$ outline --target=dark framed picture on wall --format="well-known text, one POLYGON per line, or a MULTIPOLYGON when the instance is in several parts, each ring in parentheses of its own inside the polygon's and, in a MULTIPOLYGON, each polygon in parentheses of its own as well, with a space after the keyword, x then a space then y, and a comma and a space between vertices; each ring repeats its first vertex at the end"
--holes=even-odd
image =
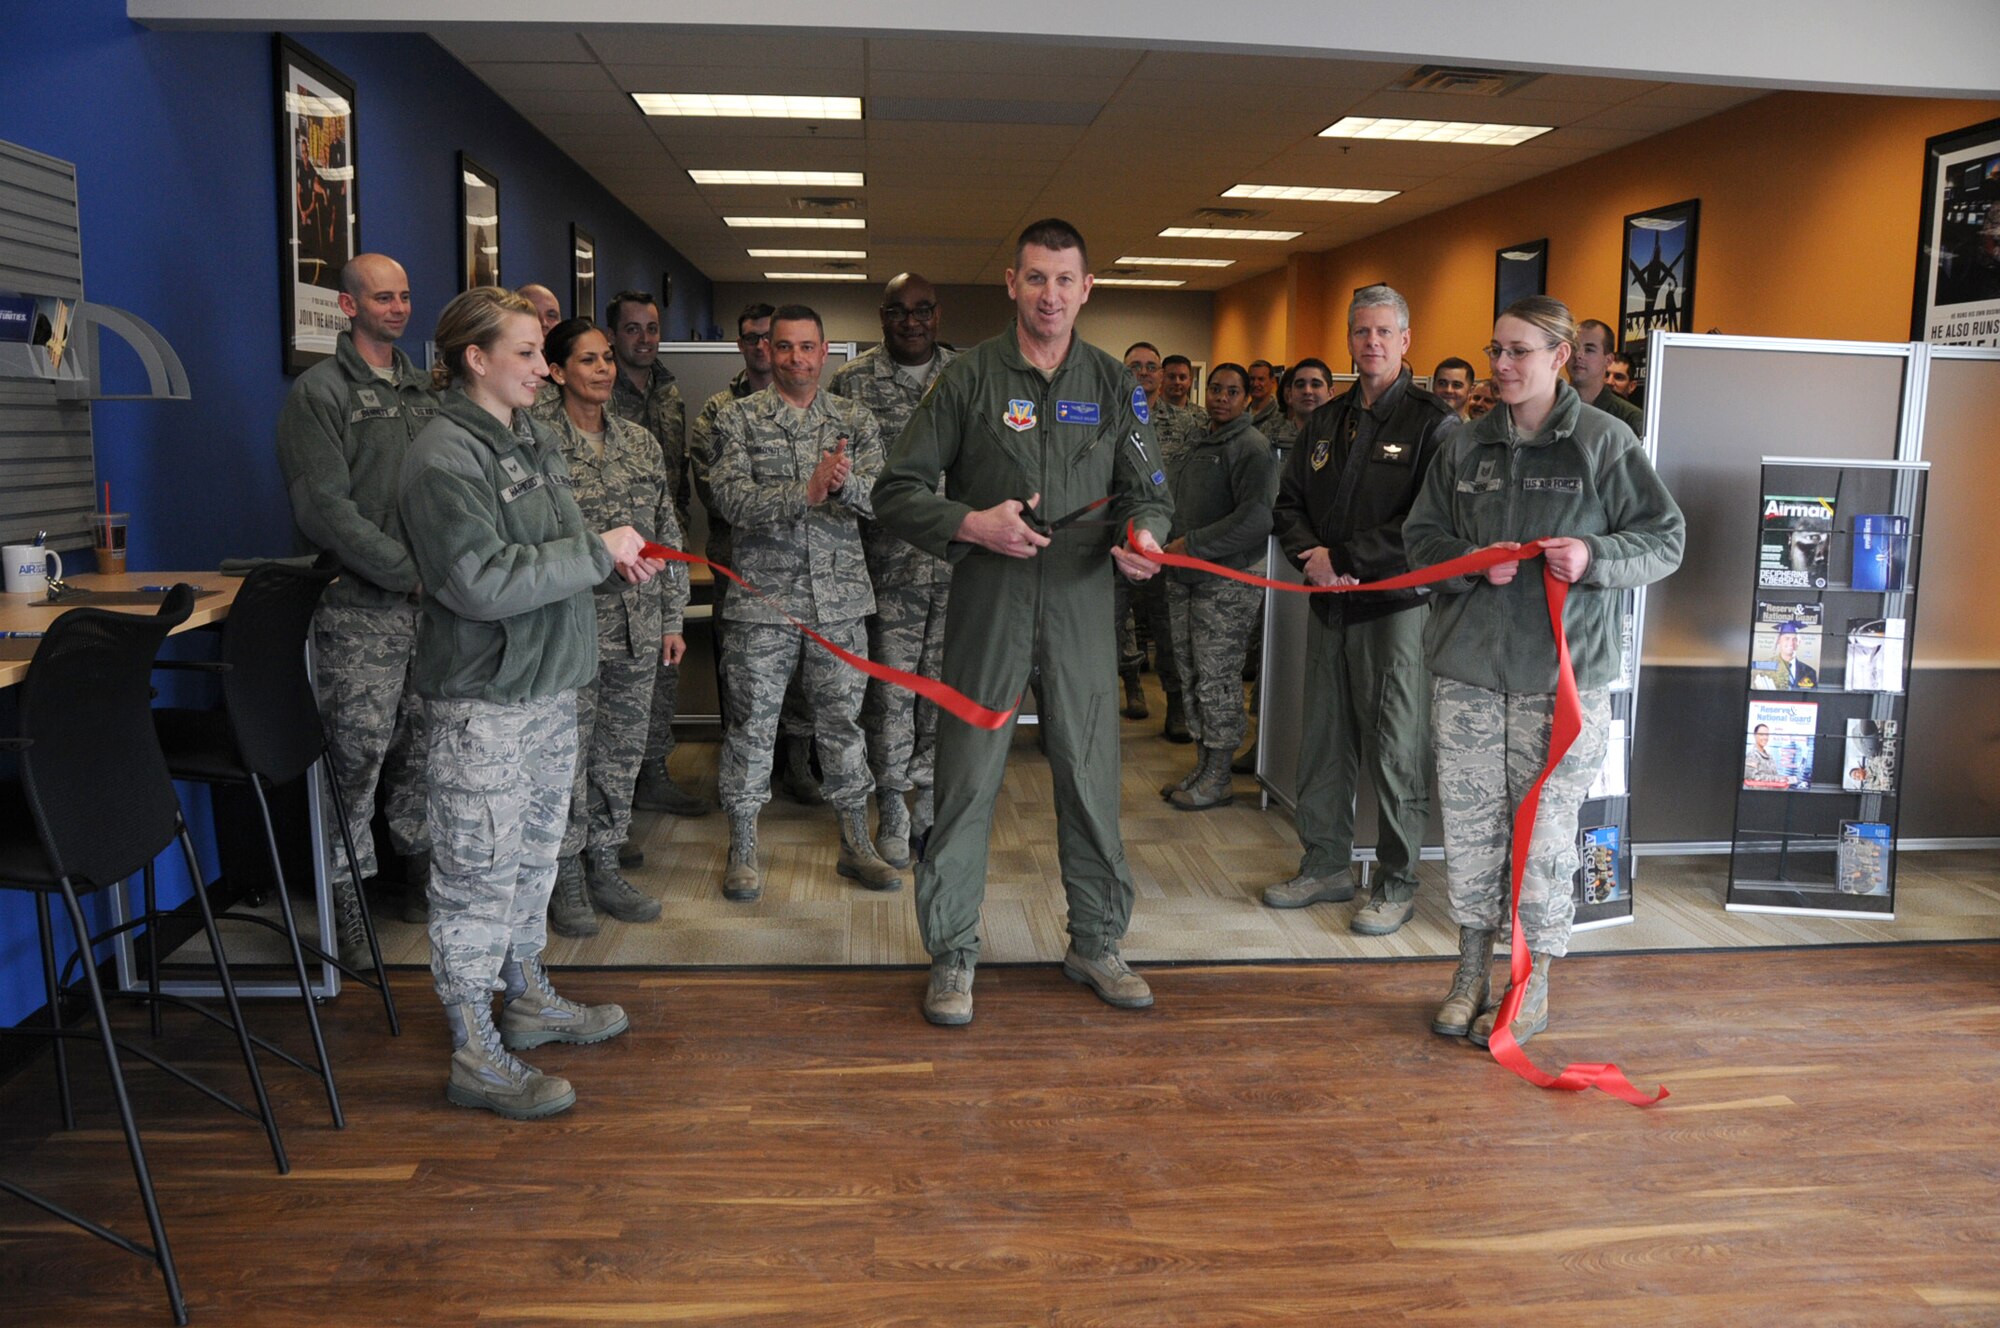
POLYGON ((458 157, 461 228, 461 290, 480 286, 501 284, 501 244, 498 177, 461 151, 458 157))
POLYGON ((285 373, 296 374, 334 353, 338 334, 348 326, 337 302, 342 266, 359 250, 354 83, 280 33, 274 41, 279 192, 281 324, 285 373))
POLYGON ((571 227, 572 274, 572 317, 596 317, 596 245, 593 237, 572 222, 571 227))
POLYGON ((1927 139, 1911 339, 1945 345, 2000 347, 2000 119, 1927 139))
POLYGON ((663 337, 667 336, 669 307, 671 303, 673 291, 673 273, 663 269, 658 290, 658 306, 663 337))
POLYGON ((1620 296, 1619 349, 1632 360, 1635 377, 1644 379, 1647 336, 1654 329, 1684 333, 1693 329, 1696 251, 1700 204, 1697 198, 1624 217, 1620 296))
POLYGON ((1494 315, 1496 319, 1502 311, 1517 300, 1529 296, 1546 294, 1549 241, 1544 239, 1508 246, 1495 251, 1494 315))

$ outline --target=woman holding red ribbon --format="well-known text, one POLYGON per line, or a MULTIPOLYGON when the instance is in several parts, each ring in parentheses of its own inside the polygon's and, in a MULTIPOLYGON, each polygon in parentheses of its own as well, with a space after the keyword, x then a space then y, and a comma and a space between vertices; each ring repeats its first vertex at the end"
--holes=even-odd
POLYGON ((512 1053, 551 1043, 594 1043, 624 1032, 629 1023, 620 1006, 572 1003, 554 992, 543 964, 547 907, 566 821, 577 749, 577 692, 597 671, 597 632, 591 591, 615 573, 636 586, 649 582, 665 564, 644 556, 645 538, 629 524, 593 533, 573 497, 571 476, 556 438, 528 415, 546 376, 540 318, 527 299, 498 287, 474 287, 449 302, 436 325, 438 413, 411 444, 400 473, 399 507, 423 588, 414 677, 431 739, 426 771, 433 856, 429 926, 434 984, 446 1011, 454 1049, 446 1089, 448 1100, 520 1120, 565 1111, 576 1098, 567 1080, 540 1073, 512 1053), (504 996, 500 1021, 494 1020, 493 995, 504 996))
MULTIPOLYGON (((1578 812, 1604 757, 1609 726, 1609 686, 1619 672, 1621 593, 1663 578, 1680 564, 1685 538, 1684 518, 1628 426, 1583 402, 1561 375, 1578 346, 1574 320, 1562 302, 1540 295, 1517 301, 1498 318, 1488 350, 1499 405, 1447 438, 1402 530, 1410 563, 1423 567, 1487 548, 1513 550, 1537 540, 1550 577, 1567 589, 1562 619, 1581 709, 1581 731, 1542 788, 1518 899, 1519 930, 1511 943, 1532 953, 1532 972, 1509 1031, 1520 1044, 1547 1026, 1549 966, 1567 952, 1573 920, 1578 812)), ((1433 726, 1452 918, 1460 926, 1460 963, 1432 1030, 1487 1045, 1497 1012, 1486 1008, 1494 941, 1508 910, 1513 812, 1543 769, 1557 723, 1559 660, 1543 575, 1521 575, 1521 561, 1509 559, 1475 576, 1440 583, 1424 645, 1434 679, 1433 726)))

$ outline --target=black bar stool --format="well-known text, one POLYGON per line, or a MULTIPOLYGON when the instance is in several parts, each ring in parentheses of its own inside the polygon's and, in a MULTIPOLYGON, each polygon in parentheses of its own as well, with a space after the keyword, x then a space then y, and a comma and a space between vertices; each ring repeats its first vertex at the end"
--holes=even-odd
MULTIPOLYGON (((245 579, 223 624, 221 658, 219 662, 157 661, 155 667, 209 671, 219 675, 222 705, 219 709, 157 708, 152 714, 170 772, 176 780, 247 786, 258 803, 275 880, 280 922, 247 911, 225 910, 220 919, 253 923, 280 933, 287 941, 317 1065, 283 1057, 322 1078, 335 1127, 345 1123, 305 964, 307 953, 380 992, 392 1036, 401 1031, 365 892, 358 891, 373 964, 372 976, 347 966, 325 950, 301 940, 287 887, 266 791, 305 775, 327 752, 326 738, 305 663, 308 632, 319 599, 336 574, 337 563, 325 555, 312 569, 272 563, 255 568, 245 579)), ((341 839, 358 884, 358 856, 348 833, 346 812, 335 781, 328 779, 341 839)))
MULTIPOLYGON (((106 889, 139 873, 177 839, 184 853, 224 997, 259 1109, 254 1113, 141 1048, 121 1045, 234 1110, 262 1121, 282 1174, 288 1165, 191 845, 152 724, 150 674, 154 655, 172 627, 190 616, 193 588, 179 584, 152 617, 79 607, 56 618, 37 649, 19 693, 20 737, 4 744, 20 753, 20 782, 0 784, 0 887, 34 892, 51 1027, 0 1032, 53 1038, 63 1127, 75 1128, 65 1041, 93 1034, 64 1027, 49 898, 59 896, 78 942, 81 969, 151 1237, 150 1247, 129 1239, 21 1186, 0 1179, 1 1189, 157 1265, 164 1279, 175 1322, 187 1323, 185 1304, 126 1086, 92 951, 94 940, 78 895, 106 889)), ((112 929, 109 935, 139 925, 137 919, 112 929)))

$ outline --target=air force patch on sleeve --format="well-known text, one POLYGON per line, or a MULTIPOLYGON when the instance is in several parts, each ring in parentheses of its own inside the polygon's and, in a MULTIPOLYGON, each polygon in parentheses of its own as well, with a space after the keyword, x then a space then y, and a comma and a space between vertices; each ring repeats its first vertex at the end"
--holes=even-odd
POLYGON ((1148 402, 1143 387, 1135 386, 1132 396, 1132 409, 1141 423, 1150 423, 1150 414, 1148 402))

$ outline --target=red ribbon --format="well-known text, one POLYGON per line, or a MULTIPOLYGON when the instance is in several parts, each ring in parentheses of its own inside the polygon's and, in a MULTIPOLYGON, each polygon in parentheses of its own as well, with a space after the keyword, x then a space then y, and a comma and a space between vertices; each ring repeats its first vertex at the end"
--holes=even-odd
MULTIPOLYGON (((1649 1106, 1670 1096, 1663 1084, 1651 1098, 1635 1088, 1614 1063, 1573 1063, 1551 1076, 1534 1065, 1511 1034, 1511 1025, 1524 998, 1532 961, 1519 924, 1519 901, 1543 786, 1581 733, 1582 713, 1563 618, 1569 584, 1558 580, 1545 562, 1542 573, 1559 668, 1549 749, 1545 765, 1516 808, 1512 830, 1510 897, 1510 984, 1500 1006, 1488 1049, 1493 1059, 1527 1081, 1542 1088, 1574 1092, 1594 1088, 1637 1106, 1649 1106)), ((1273 580, 1192 557, 1138 547, 1135 529, 1128 523, 1128 550, 1158 564, 1195 570, 1263 587, 1302 593, 1337 593, 1404 589, 1480 572, 1499 564, 1540 556, 1545 542, 1531 540, 1514 549, 1488 547, 1432 566, 1374 582, 1350 585, 1316 586, 1273 580)))
MULTIPOLYGON (((1004 711, 996 711, 977 702, 940 681, 884 665, 848 651, 814 631, 810 627, 780 610, 781 615, 804 635, 854 669, 936 703, 939 708, 973 726, 996 731, 1012 719, 1019 702, 1004 711)), ((640 548, 641 558, 704 565, 762 599, 768 596, 727 566, 696 555, 648 541, 640 548)))

